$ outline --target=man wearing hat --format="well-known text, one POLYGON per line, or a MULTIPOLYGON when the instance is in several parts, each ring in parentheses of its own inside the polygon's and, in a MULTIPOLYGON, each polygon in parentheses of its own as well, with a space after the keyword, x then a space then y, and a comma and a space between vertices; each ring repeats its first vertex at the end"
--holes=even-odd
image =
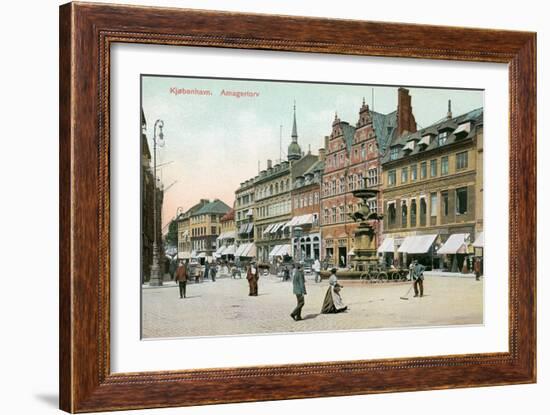
POLYGON ((298 265, 293 277, 293 292, 296 296, 297 300, 297 305, 290 315, 295 321, 302 320, 301 311, 305 303, 304 296, 307 294, 305 286, 305 278, 301 264, 298 265))
POLYGON ((249 296, 257 296, 258 294, 258 282, 259 276, 258 269, 257 269, 255 261, 253 261, 249 266, 247 271, 247 275, 246 277, 248 281, 249 285, 249 296))
POLYGON ((414 265, 412 275, 414 281, 413 285, 415 294, 414 297, 419 297, 417 296, 423 297, 423 283, 424 277, 423 273, 425 269, 426 268, 422 265, 418 263, 418 260, 414 260, 414 265))

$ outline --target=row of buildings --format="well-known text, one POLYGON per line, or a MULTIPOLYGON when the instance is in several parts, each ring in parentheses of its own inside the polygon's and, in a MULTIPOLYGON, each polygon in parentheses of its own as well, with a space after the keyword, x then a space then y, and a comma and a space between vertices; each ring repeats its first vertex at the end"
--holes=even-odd
POLYGON ((336 115, 324 144, 317 154, 303 152, 299 144, 295 106, 291 138, 286 159, 275 164, 269 159, 265 169, 241 183, 235 194, 233 209, 226 205, 210 214, 206 207, 214 204, 219 207, 223 202, 202 201, 178 217, 181 228, 178 250, 181 258, 191 255, 230 258, 255 258, 259 261, 272 263, 285 258, 304 260, 318 259, 331 265, 347 267, 353 262, 354 232, 357 226, 351 215, 360 208, 362 201, 353 196, 353 191, 367 186, 379 190, 377 197, 367 201, 371 210, 383 214, 384 219, 377 226, 377 246, 381 261, 405 265, 415 258, 432 267, 459 271, 464 265, 471 267, 465 259, 482 255, 483 233, 483 108, 455 116, 451 112, 451 101, 442 112, 443 117, 427 127, 419 129, 414 117, 411 98, 408 89, 398 88, 397 93, 397 109, 389 114, 376 113, 363 101, 354 124, 343 120, 336 115), (200 222, 206 233, 202 235, 190 233, 192 217, 209 218, 209 223, 200 222))

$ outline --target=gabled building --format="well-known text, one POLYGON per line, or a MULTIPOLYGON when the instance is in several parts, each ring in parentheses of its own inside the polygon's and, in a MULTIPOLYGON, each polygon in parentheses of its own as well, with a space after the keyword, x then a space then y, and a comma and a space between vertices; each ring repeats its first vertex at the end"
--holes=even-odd
POLYGON ((473 243, 483 230, 483 107, 455 117, 452 113, 450 100, 447 115, 441 120, 416 132, 404 132, 393 137, 388 150, 382 159, 383 173, 383 186, 384 240, 378 252, 385 257, 388 264, 392 261, 406 267, 414 257, 427 266, 454 271, 460 271, 473 243))
MULTIPOLYGON (((354 126, 336 116, 333 122, 330 136, 325 137, 326 156, 321 187, 321 205, 320 209, 321 231, 323 249, 321 254, 323 261, 332 266, 347 267, 353 256, 354 231, 358 226, 349 215, 358 210, 362 201, 353 196, 353 191, 366 186, 379 189, 381 169, 380 160, 397 131, 416 131, 416 125, 410 104, 410 97, 406 89, 398 89, 398 110, 387 114, 382 114, 374 111, 363 101, 358 114, 358 119, 354 126)), ((368 201, 371 210, 378 211, 383 197, 380 195, 368 201)), ((382 229, 377 229, 379 240, 382 229)))

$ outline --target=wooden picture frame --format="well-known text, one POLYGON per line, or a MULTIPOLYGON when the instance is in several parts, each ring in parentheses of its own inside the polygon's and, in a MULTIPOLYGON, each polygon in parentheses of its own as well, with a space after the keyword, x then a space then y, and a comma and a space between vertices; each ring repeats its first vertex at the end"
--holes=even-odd
POLYGON ((329 396, 527 383, 536 382, 536 34, 524 32, 251 14, 98 4, 70 3, 60 7, 60 408, 69 412, 84 412, 329 396), (110 45, 118 42, 285 51, 505 63, 509 66, 510 137, 509 242, 509 352, 428 357, 298 364, 276 366, 135 373, 110 373, 110 283, 109 100, 110 45))

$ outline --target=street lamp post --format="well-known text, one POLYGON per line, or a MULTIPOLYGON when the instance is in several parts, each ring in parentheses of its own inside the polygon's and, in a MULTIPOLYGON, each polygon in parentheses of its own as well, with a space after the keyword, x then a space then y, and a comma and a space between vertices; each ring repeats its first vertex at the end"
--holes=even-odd
POLYGON ((156 172, 157 168, 156 161, 156 151, 157 143, 161 148, 164 144, 164 137, 163 132, 164 122, 159 119, 154 123, 153 148, 153 175, 154 179, 153 194, 153 254, 150 279, 149 284, 151 286, 163 286, 163 279, 160 271, 159 258, 157 235, 157 179, 156 172), (157 135, 157 126, 159 130, 158 138, 157 135))

